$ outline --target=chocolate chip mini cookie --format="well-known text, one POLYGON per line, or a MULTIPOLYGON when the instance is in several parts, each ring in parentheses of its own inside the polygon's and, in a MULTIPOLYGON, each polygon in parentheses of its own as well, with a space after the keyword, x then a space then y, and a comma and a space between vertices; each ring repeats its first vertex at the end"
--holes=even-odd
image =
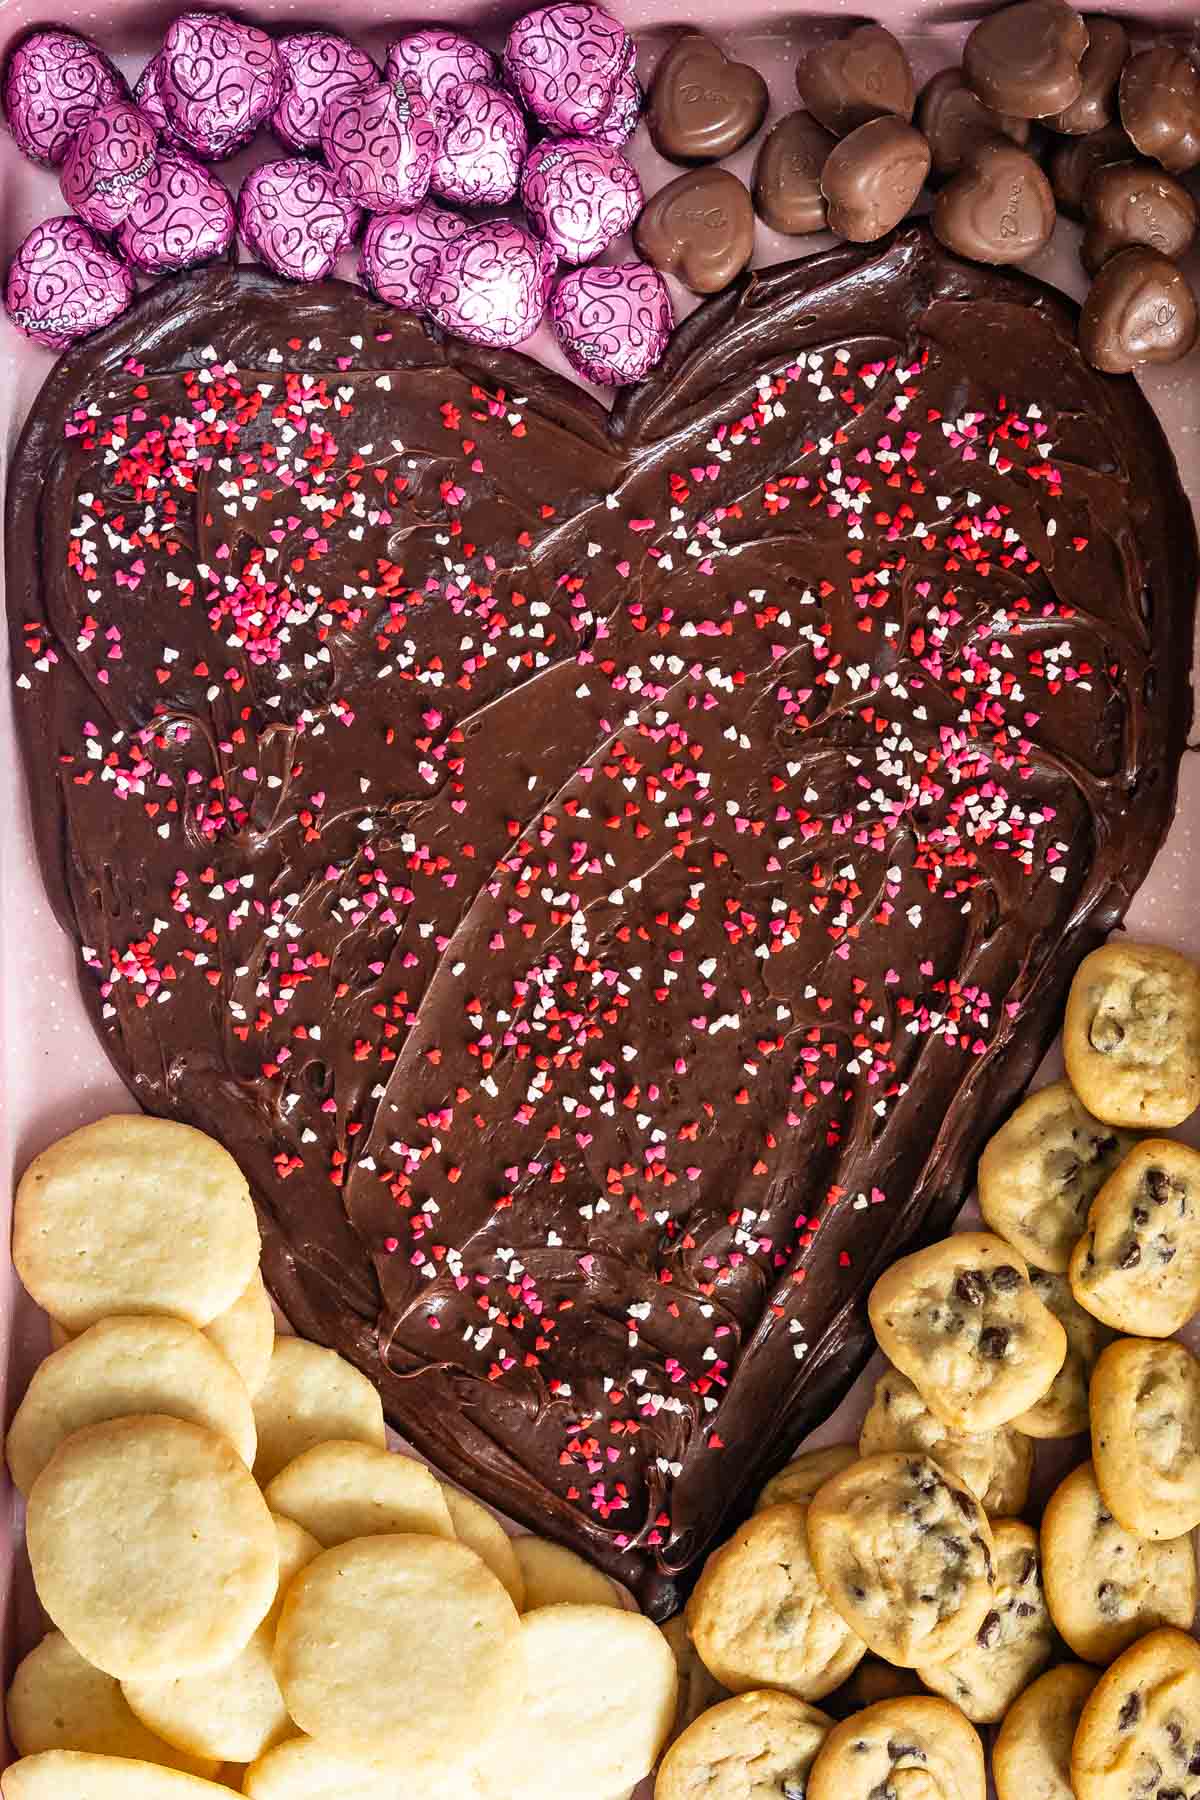
POLYGON ((766 1482, 756 1503, 756 1510, 785 1501, 807 1505, 820 1486, 831 1477, 858 1460, 859 1450, 853 1443, 840 1443, 801 1452, 766 1482))
POLYGON ((1082 1708, 1100 1677, 1097 1668, 1070 1662, 1041 1675, 1013 1704, 1006 1715, 993 1745, 992 1770, 998 1800, 1074 1800, 1070 1767, 1072 1745, 1082 1708))
POLYGON ((1196 1610, 1197 1586, 1195 1555, 1190 1535, 1159 1541, 1145 1540, 1126 1530, 1105 1506, 1090 1461, 1073 1470, 1054 1492, 1046 1506, 1041 1527, 1042 1577, 1052 1621, 1072 1651, 1087 1662, 1109 1663, 1139 1636, 1162 1625, 1188 1627, 1196 1610))
POLYGON ((1062 1324, 1067 1338, 1067 1356, 1059 1372, 1044 1397, 1014 1421, 1014 1429, 1026 1439, 1056 1439, 1076 1435, 1089 1429, 1089 1385, 1097 1357, 1113 1337, 1113 1332, 1077 1303, 1066 1275, 1031 1268, 1030 1281, 1036 1295, 1062 1324))
POLYGON ((1024 1260, 1002 1239, 987 1233, 959 1233, 899 1260, 876 1283, 869 1297, 869 1315, 882 1351, 914 1383, 933 1415, 958 1430, 981 1433, 1008 1423, 1043 1397, 1064 1362, 1067 1344, 1063 1327, 1036 1296, 1024 1260))
POLYGON ((914 1697, 882 1702, 842 1722, 830 1732, 812 1770, 806 1800, 875 1800, 884 1795, 906 1800, 984 1800, 986 1784, 983 1750, 978 1734, 955 1706, 940 1698, 914 1697))
POLYGON ((964 1432, 945 1425, 931 1413, 913 1383, 897 1369, 887 1368, 879 1378, 860 1436, 859 1449, 863 1458, 890 1451, 918 1451, 932 1457, 946 1472, 962 1481, 976 1495, 989 1517, 1015 1516, 1022 1511, 1027 1500, 1035 1453, 1031 1440, 1007 1425, 985 1433, 964 1432))
POLYGON ((711 1708, 685 1730, 664 1755, 655 1781, 654 1800, 803 1800, 811 1767, 830 1729, 831 1721, 822 1713, 784 1692, 764 1690, 742 1693, 711 1708))
POLYGON ((1028 1526, 1015 1520, 1000 1520, 994 1526, 996 1576, 994 1601, 971 1643, 940 1662, 918 1665, 917 1673, 926 1687, 955 1703, 975 1723, 997 1723, 1018 1695, 1051 1661, 1055 1635, 1041 1585, 1037 1534, 1028 1526))
POLYGON ((1190 1800, 1200 1789, 1200 1644, 1180 1630, 1155 1630, 1135 1643, 1102 1675, 1084 1707, 1075 1736, 1071 1761, 1072 1783, 1078 1800, 1190 1800))
POLYGON ((1015 1247, 1033 1267, 1065 1273, 1071 1252, 1082 1231, 1092 1197, 1135 1140, 1094 1118, 1066 1081, 1058 1081, 1028 1096, 985 1148, 978 1167, 979 1206, 987 1226, 1015 1247))
POLYGON ((1096 1366, 1091 1385, 1091 1416, 1093 1459, 1097 1483, 1107 1508, 1125 1528, 1146 1539, 1177 1538, 1200 1524, 1200 1363, 1181 1342, 1122 1338, 1105 1349, 1096 1366))
POLYGON ((1086 1107, 1100 1119, 1117 1126, 1143 1130, 1168 1128, 1180 1124, 1200 1105, 1200 969, 1185 957, 1167 948, 1113 941, 1084 958, 1074 978, 1067 1003, 1062 1048, 1068 1077, 1086 1107))
POLYGON ((729 1698, 728 1690, 710 1674, 697 1652, 684 1614, 679 1613, 660 1626, 675 1658, 678 1676, 678 1685, 675 1716, 670 1735, 672 1742, 708 1709, 729 1698))
POLYGON ((1069 1273, 1074 1296, 1087 1311, 1118 1331, 1150 1337, 1167 1337, 1181 1328, 1200 1306, 1200 1153, 1170 1139, 1146 1139, 1134 1148, 1100 1189, 1091 1206, 1086 1229, 1072 1255, 1069 1273))
POLYGON ((727 1542, 709 1556, 688 1607, 687 1621, 697 1652, 712 1675, 733 1693, 764 1687, 778 1688, 804 1700, 819 1700, 840 1685, 865 1653, 866 1646, 821 1588, 810 1551, 807 1508, 784 1502, 755 1513, 727 1542))
POLYGON ((814 1498, 808 1517, 808 1540, 818 1578, 829 1599, 857 1635, 877 1654, 902 1667, 912 1667, 946 1657, 972 1640, 993 1604, 995 1568, 992 1529, 975 1495, 926 1456, 894 1452, 865 1459, 828 1481, 814 1498))

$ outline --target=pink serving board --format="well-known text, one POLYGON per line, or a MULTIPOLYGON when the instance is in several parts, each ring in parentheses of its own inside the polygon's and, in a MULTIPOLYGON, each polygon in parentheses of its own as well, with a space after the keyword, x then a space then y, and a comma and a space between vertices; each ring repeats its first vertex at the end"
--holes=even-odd
MULTIPOLYGON (((131 1110, 131 1102, 96 1041, 77 992, 73 953, 50 913, 36 868, 11 715, 6 634, 0 632, 0 1155, 7 1176, 0 1194, 6 1244, 12 1181, 32 1155, 61 1133, 111 1110, 131 1110)), ((644 81, 674 28, 700 23, 766 76, 772 97, 768 125, 798 104, 792 74, 799 50, 864 15, 848 4, 826 7, 761 5, 750 16, 733 0, 713 0, 701 11, 679 0, 606 0, 623 21, 641 34, 638 67, 644 81)), ((1131 932, 1200 955, 1200 758, 1188 754, 1181 769, 1178 810, 1169 839, 1127 917, 1131 932)), ((471 0, 401 4, 383 11, 361 0, 248 0, 232 9, 257 22, 285 29, 329 22, 375 53, 404 29, 435 21, 464 25, 498 44, 507 22, 527 8, 510 0, 494 7, 471 0)), ((15 37, 34 24, 67 25, 94 37, 130 77, 141 69, 179 5, 167 0, 58 0, 0 0, 0 59, 15 37)), ((878 0, 869 13, 904 36, 920 81, 957 57, 967 19, 991 9, 984 0, 878 0)), ((1142 383, 1169 434, 1192 505, 1200 517, 1200 349, 1174 368, 1149 373, 1142 383)), ((37 1636, 38 1623, 13 1496, 6 1483, 0 1506, 0 1673, 9 1674, 14 1656, 37 1636)), ((0 1269, 0 1417, 5 1421, 31 1370, 47 1348, 45 1320, 24 1295, 5 1254, 0 1269)), ((6 136, 0 135, 0 257, 3 267, 30 226, 63 208, 54 177, 25 163, 6 136)), ((17 432, 54 359, 29 344, 0 316, 0 493, 17 432)), ((1086 286, 1077 257, 1078 227, 1063 219, 1049 248, 1026 265, 1030 272, 1080 298, 1086 286)), ((1118 5, 1107 8, 1147 30, 1194 37, 1195 8, 1179 0, 1157 5, 1118 5)), ((874 1374, 870 1370, 838 1411, 813 1437, 824 1443, 856 1435, 874 1374)), ((754 266, 763 266, 825 247, 830 238, 786 239, 758 225, 754 266)), ((649 194, 678 172, 655 153, 641 129, 629 150, 649 194)), ((271 153, 266 136, 220 171, 235 188, 245 170, 271 153)), ((547 330, 525 348, 568 375, 547 330)), ((760 136, 726 165, 748 181, 760 136)), ((696 305, 686 290, 672 282, 678 317, 696 305)), ((1187 271, 1200 291, 1200 252, 1193 252, 1187 271)), ((1187 1134, 1200 1143, 1200 1121, 1187 1134)), ((1179 646, 1194 662, 1196 646, 1179 646)))

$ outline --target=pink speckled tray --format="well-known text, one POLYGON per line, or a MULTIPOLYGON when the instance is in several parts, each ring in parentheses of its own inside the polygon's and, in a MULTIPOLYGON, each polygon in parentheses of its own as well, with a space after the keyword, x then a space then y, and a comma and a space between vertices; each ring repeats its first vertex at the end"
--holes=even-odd
MULTIPOLYGON (((95 1040, 76 991, 72 952, 49 912, 37 873, 15 751, 6 661, 0 679, 0 1149, 6 1170, 18 1172, 32 1155, 61 1132, 110 1110, 127 1110, 131 1103, 95 1040)), ((859 15, 847 4, 820 13, 800 1, 795 11, 768 4, 750 16, 733 0, 712 0, 700 11, 681 0, 607 0, 630 27, 643 33, 638 68, 647 76, 671 27, 701 22, 768 77, 772 101, 770 122, 797 104, 792 74, 799 49, 859 15)), ((1192 884, 1200 881, 1200 760, 1187 755, 1181 771, 1178 813, 1170 837, 1128 915, 1130 931, 1200 955, 1200 910, 1192 884)), ((399 6, 382 13, 362 0, 248 0, 236 10, 260 23, 289 26, 329 21, 375 52, 402 29, 435 18, 477 29, 495 41, 522 4, 482 5, 473 0, 399 6)), ((43 0, 0 0, 0 56, 14 36, 35 23, 68 25, 94 36, 130 76, 140 70, 177 6, 166 0, 63 0, 51 11, 43 0)), ((1200 506, 1200 355, 1199 351, 1176 367, 1148 375, 1143 385, 1168 431, 1193 508, 1200 506)), ((964 26, 956 21, 988 10, 983 0, 958 6, 951 0, 880 1, 872 13, 905 35, 920 80, 956 57, 964 26)), ((6 1256, 0 1269, 0 1408, 4 1419, 46 1343, 44 1319, 21 1293, 6 1256)), ((62 208, 55 178, 23 162, 7 137, 0 137, 0 249, 5 263, 32 223, 62 208)), ((36 1617, 11 1490, 0 1505, 0 1642, 7 1674, 16 1647, 25 1647, 35 1633, 36 1617)), ((0 486, 17 431, 53 360, 0 321, 0 486)), ((1079 297, 1085 287, 1077 256, 1078 228, 1061 220, 1052 245, 1028 265, 1031 272, 1079 297)), ((1178 3, 1114 8, 1140 24, 1181 35, 1194 31, 1194 8, 1178 3)), ((829 239, 786 240, 759 225, 755 262, 762 266, 825 246, 829 239)), ((832 1441, 855 1434, 870 1382, 868 1375, 813 1441, 832 1441)), ((677 173, 651 149, 642 130, 630 150, 649 192, 677 173)), ((234 185, 267 151, 264 138, 220 172, 234 185)), ((526 348, 568 374, 547 331, 526 348)), ((728 163, 748 180, 757 140, 728 163)), ((696 303, 677 285, 673 291, 680 317, 696 303)), ((1200 286, 1200 255, 1194 255, 1188 272, 1200 286)), ((6 659, 6 638, 0 633, 0 659, 6 659)), ((10 1181, 0 1204, 9 1209, 10 1181)))

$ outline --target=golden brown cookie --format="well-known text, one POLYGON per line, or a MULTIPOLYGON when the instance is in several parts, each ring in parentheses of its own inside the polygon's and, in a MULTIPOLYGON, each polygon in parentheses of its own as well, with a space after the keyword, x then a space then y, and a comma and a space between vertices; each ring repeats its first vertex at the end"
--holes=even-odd
POLYGON ((685 1615, 679 1613, 664 1623, 661 1629, 675 1659, 678 1678, 676 1712, 670 1736, 672 1742, 701 1714, 729 1697, 728 1691, 708 1671, 695 1648, 685 1615))
POLYGON ((1070 1777, 1070 1762, 1073 1739, 1084 1704, 1099 1679, 1099 1670, 1086 1664, 1068 1663, 1046 1672, 1020 1695, 1006 1714, 993 1746, 992 1771, 998 1800, 1075 1800, 1070 1777))
POLYGON ((677 1738, 662 1759, 655 1782, 654 1800, 781 1800, 782 1796, 803 1795, 813 1762, 832 1724, 824 1714, 782 1691, 759 1690, 741 1693, 708 1710, 677 1738))
POLYGON ((1188 958, 1164 947, 1136 944, 1117 938, 1084 958, 1071 984, 1063 1031, 1063 1051, 1067 1074, 1082 1103, 1098 1118, 1116 1126, 1145 1130, 1167 1129, 1184 1122, 1200 1103, 1200 970, 1188 958))
POLYGON ((1067 1357, 1045 1396, 1013 1422, 1013 1429, 1029 1438, 1056 1439, 1080 1434, 1089 1428, 1089 1385, 1097 1357, 1114 1336, 1111 1330, 1077 1303, 1067 1276, 1031 1268, 1030 1281, 1036 1295, 1063 1325, 1067 1340, 1067 1357))
POLYGON ((827 1737, 810 1775, 806 1800, 878 1800, 893 1794, 899 1800, 985 1800, 986 1780, 982 1746, 977 1732, 957 1707, 943 1699, 915 1697, 882 1702, 836 1725, 827 1737))
POLYGON ((1183 1344, 1173 1340, 1119 1339, 1105 1350, 1096 1365, 1091 1384, 1091 1428, 1095 1477, 1106 1505, 1123 1527, 1141 1537, 1155 1539, 1180 1537, 1200 1523, 1200 1363, 1183 1344))
POLYGON ((756 1511, 784 1501, 800 1504, 808 1504, 817 1490, 825 1481, 857 1460, 861 1451, 852 1443, 840 1443, 802 1451, 767 1481, 760 1493, 756 1505, 756 1511))
POLYGON ((1190 1798, 1200 1780, 1200 1644, 1179 1630, 1163 1629, 1152 1632, 1129 1647, 1101 1677, 1084 1706, 1074 1739, 1071 1762, 1072 1782, 1078 1800, 1150 1800, 1171 1800, 1178 1793, 1190 1798))
POLYGON ((1083 1660, 1100 1664, 1111 1662, 1137 1637, 1162 1625, 1187 1627, 1195 1614, 1197 1594, 1196 1556, 1190 1536, 1154 1542, 1137 1537, 1121 1526, 1104 1503, 1090 1461, 1073 1470, 1053 1493, 1044 1512, 1040 1534, 1043 1584, 1052 1620, 1073 1652, 1083 1660))
POLYGON ((1008 1517, 1018 1515, 1026 1505, 1033 1468, 1033 1443, 1013 1426, 1004 1426, 974 1434, 947 1426, 930 1411, 912 1381, 891 1366, 879 1378, 860 1434, 859 1449, 863 1458, 889 1451, 910 1450, 926 1454, 975 1493, 989 1517, 1008 1517))
POLYGON ((917 1672, 927 1688, 954 1702, 973 1723, 995 1723, 1002 1719, 1013 1701, 1050 1662, 1056 1638, 1041 1585, 1037 1534, 1028 1525, 1009 1519, 994 1523, 996 1577, 993 1604, 972 1641, 941 1662, 919 1665, 917 1672))
POLYGON ((900 1666, 910 1667, 942 1658, 971 1641, 991 1607, 994 1593, 994 1543, 991 1527, 975 1496, 928 1457, 898 1452, 865 1459, 828 1481, 814 1498, 808 1514, 809 1546, 819 1581, 836 1610, 875 1653, 900 1666))
POLYGON ((688 1623, 697 1651, 712 1675, 732 1692, 740 1693, 761 1687, 779 1688, 802 1700, 817 1701, 841 1684, 864 1654, 866 1646, 823 1592, 810 1553, 807 1526, 808 1508, 784 1502, 757 1512, 708 1558, 688 1608, 688 1623))
POLYGON ((1080 1306, 1114 1329, 1135 1335, 1165 1337, 1177 1332, 1200 1307, 1200 1153, 1174 1140, 1145 1139, 1133 1149, 1094 1197, 1085 1232, 1072 1254, 1069 1273, 1072 1289, 1080 1306))
POLYGON ((875 1284, 868 1299, 870 1317, 881 1349, 914 1384, 935 1416, 956 1429, 979 1433, 1009 1423, 1043 1397, 1066 1358, 1066 1336, 1062 1326, 1035 1296, 1024 1261, 1007 1243, 990 1233, 957 1233, 895 1262, 875 1284))

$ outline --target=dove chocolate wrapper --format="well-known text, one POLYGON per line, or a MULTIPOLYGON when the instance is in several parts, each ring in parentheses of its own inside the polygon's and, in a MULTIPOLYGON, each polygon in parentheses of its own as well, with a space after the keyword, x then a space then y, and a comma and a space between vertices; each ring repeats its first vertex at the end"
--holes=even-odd
POLYGON ((956 173, 969 153, 990 138, 1003 134, 1020 146, 1027 145, 1031 132, 1030 121, 994 112, 973 92, 959 68, 946 68, 935 74, 922 90, 917 102, 916 123, 930 145, 932 171, 941 178, 956 173))
POLYGON ((939 192, 933 214, 933 230, 946 247, 972 260, 999 265, 1022 262, 1049 242, 1057 214, 1049 181, 1036 161, 1017 146, 998 139, 980 146, 961 170, 939 192))
POLYGON ((1137 243, 1175 260, 1189 249, 1197 230, 1197 204, 1183 184, 1157 166, 1142 161, 1106 166, 1094 172, 1083 194, 1083 210, 1086 228, 1081 247, 1081 259, 1087 272, 1094 276, 1107 259, 1118 251, 1137 243))
POLYGON ((442 245, 425 284, 425 308, 443 328, 479 344, 495 347, 513 346, 531 336, 543 319, 557 263, 553 251, 513 220, 499 219, 480 222, 442 245))
POLYGON ((321 141, 324 158, 343 195, 372 212, 416 207, 428 194, 440 138, 430 102, 420 93, 413 78, 405 76, 399 83, 369 82, 345 89, 332 98, 321 119, 321 141))
POLYGON ((528 111, 550 131, 562 135, 585 134, 600 123, 610 110, 619 85, 632 68, 635 54, 633 41, 619 21, 601 6, 567 0, 527 13, 513 24, 505 44, 503 62, 504 78, 528 111))
POLYGON ((586 135, 593 141, 619 150, 632 138, 645 107, 645 94, 635 72, 631 69, 619 83, 609 108, 597 124, 588 128, 586 135))
POLYGON ((234 243, 235 215, 232 200, 219 178, 202 164, 180 151, 162 150, 157 157, 153 171, 119 228, 115 239, 120 252, 137 270, 156 275, 179 271, 224 256, 234 243))
POLYGON ((767 112, 768 92, 761 75, 748 64, 732 61, 712 39, 698 32, 687 32, 669 47, 655 71, 646 118, 651 139, 661 154, 674 163, 695 164, 716 161, 734 152, 758 131, 767 112))
POLYGON ((915 90, 911 66, 906 51, 893 34, 875 23, 859 27, 830 43, 820 45, 807 52, 797 65, 796 83, 802 103, 817 121, 837 136, 843 136, 872 119, 891 114, 910 121, 914 110, 915 90))
POLYGON ((444 245, 468 231, 470 222, 461 215, 428 201, 414 209, 372 215, 367 224, 360 251, 359 278, 371 294, 388 304, 414 311, 423 310, 427 286, 444 245))
POLYGON ((64 30, 37 30, 20 41, 7 58, 0 101, 15 143, 25 157, 48 168, 61 164, 73 136, 98 108, 129 97, 125 81, 110 61, 94 44, 76 32, 64 30))
POLYGON ((6 276, 5 305, 10 320, 25 336, 49 349, 63 350, 115 321, 132 302, 135 287, 129 271, 92 228, 75 218, 55 217, 35 226, 18 248, 6 276))
POLYGON ((670 295, 659 271, 644 262, 625 263, 572 269, 558 281, 551 295, 549 313, 551 326, 568 362, 583 378, 609 388, 641 381, 663 356, 674 324, 670 295))
POLYGON ((821 187, 828 205, 828 228, 852 242, 873 242, 895 227, 913 205, 930 170, 930 150, 922 134, 899 117, 885 114, 859 126, 836 145, 822 170, 821 187))
POLYGON ((1086 360, 1099 370, 1120 375, 1148 363, 1172 363, 1189 353, 1197 337, 1197 307, 1190 286, 1176 265, 1156 251, 1140 245, 1117 252, 1100 270, 1084 302, 1079 321, 1079 347, 1086 360))
POLYGON ((528 222, 561 261, 578 264, 595 260, 615 238, 631 228, 643 203, 642 186, 633 167, 622 154, 586 138, 544 140, 529 155, 521 177, 521 197, 528 222))
POLYGON ((1130 53, 1128 32, 1120 21, 1103 15, 1085 14, 1083 18, 1088 34, 1088 44, 1079 63, 1081 89, 1075 101, 1061 112, 1046 117, 1045 124, 1056 132, 1071 135, 1086 135, 1113 123, 1117 116, 1117 92, 1121 73, 1130 53))
POLYGON ((827 207, 821 188, 821 173, 837 139, 801 108, 788 114, 773 127, 760 146, 753 175, 753 203, 758 216, 771 228, 787 235, 803 235, 823 230, 827 224, 827 207))
POLYGON ((1200 77, 1188 56, 1182 51, 1165 45, 1144 50, 1127 61, 1121 76, 1119 91, 1120 121, 1137 150, 1176 174, 1188 171, 1200 163, 1200 77))
POLYGON ((418 92, 436 108, 454 109, 453 91, 466 82, 498 83, 499 75, 496 60, 485 47, 459 32, 440 27, 431 27, 410 33, 392 43, 386 53, 385 78, 394 85, 409 77, 418 92))
POLYGON ((285 70, 272 37, 258 28, 221 13, 184 12, 168 26, 156 65, 155 85, 167 126, 176 140, 195 155, 207 160, 223 160, 245 145, 274 110, 284 92, 285 70))
POLYGON ((1075 104, 1082 92, 1081 60, 1088 43, 1087 28, 1079 14, 1061 0, 1019 0, 1014 4, 989 13, 971 31, 963 51, 963 69, 969 84, 985 103, 997 111, 1035 120, 1059 113, 1075 104))
POLYGON ((1058 211, 1074 219, 1082 219, 1083 197, 1092 175, 1104 166, 1137 159, 1137 152, 1124 130, 1113 124, 1085 137, 1069 138, 1056 144, 1048 157, 1046 167, 1058 211))
POLYGON ((748 190, 733 174, 721 168, 700 168, 679 176, 653 195, 639 216, 633 233, 639 253, 659 270, 675 276, 696 294, 713 294, 726 287, 748 264, 754 247, 754 211, 748 190))
POLYGON ((330 101, 350 86, 378 80, 378 70, 369 55, 336 33, 313 30, 288 34, 276 40, 276 48, 283 70, 282 95, 270 118, 271 128, 286 146, 300 152, 319 152, 321 120, 330 101))
POLYGON ((64 200, 85 222, 101 232, 112 232, 119 226, 152 176, 159 138, 157 132, 137 106, 120 99, 97 109, 71 140, 60 173, 60 189, 64 200))
POLYGON ((528 148, 528 131, 523 111, 510 95, 493 83, 472 79, 442 90, 447 97, 437 112, 439 143, 431 174, 431 192, 460 205, 477 206, 503 204, 512 199, 517 190, 522 164, 528 148))
POLYGON ((350 247, 362 216, 358 206, 342 197, 330 173, 307 158, 291 158, 261 164, 250 173, 240 191, 237 209, 238 226, 245 245, 264 264, 285 278, 306 283, 331 275, 342 252, 350 247))

